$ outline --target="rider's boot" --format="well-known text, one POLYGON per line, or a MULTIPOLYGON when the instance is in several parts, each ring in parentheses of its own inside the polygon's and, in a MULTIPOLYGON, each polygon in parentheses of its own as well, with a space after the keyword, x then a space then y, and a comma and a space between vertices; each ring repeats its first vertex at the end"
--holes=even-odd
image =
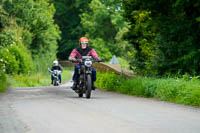
POLYGON ((74 90, 78 89, 77 88, 77 82, 74 82, 73 86, 71 88, 74 90))
POLYGON ((94 81, 92 84, 92 90, 95 90, 97 88, 94 84, 94 81))
POLYGON ((51 80, 51 84, 53 84, 53 80, 51 80))

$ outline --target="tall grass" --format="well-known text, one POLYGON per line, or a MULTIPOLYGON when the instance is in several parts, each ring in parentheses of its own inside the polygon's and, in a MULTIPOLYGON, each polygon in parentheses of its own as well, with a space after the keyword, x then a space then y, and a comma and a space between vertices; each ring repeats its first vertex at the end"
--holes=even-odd
POLYGON ((49 53, 40 53, 36 55, 33 57, 34 66, 33 64, 32 74, 35 74, 39 72, 45 74, 47 74, 48 73, 47 68, 52 66, 53 65, 53 61, 57 58, 55 56, 49 55, 49 53))
POLYGON ((7 87, 8 83, 7 85, 7 78, 5 74, 1 69, 0 72, 0 92, 4 92, 7 87))
POLYGON ((125 94, 138 96, 155 98, 166 101, 182 104, 200 107, 200 81, 194 78, 190 80, 186 80, 183 78, 158 78, 142 77, 138 77, 130 79, 126 79, 122 77, 118 76, 113 73, 112 74, 108 73, 103 74, 99 73, 98 74, 98 78, 96 84, 99 88, 110 91, 114 91, 125 94))

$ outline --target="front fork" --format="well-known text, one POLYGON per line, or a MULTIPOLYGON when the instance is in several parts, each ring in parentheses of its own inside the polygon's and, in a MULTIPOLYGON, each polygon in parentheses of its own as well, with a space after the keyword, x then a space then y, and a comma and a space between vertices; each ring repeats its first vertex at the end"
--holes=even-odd
POLYGON ((87 75, 91 75, 92 78, 92 68, 90 67, 88 68, 86 68, 85 73, 87 73, 83 76, 85 76, 84 80, 85 78, 85 83, 84 81, 85 84, 86 89, 87 87, 87 75))
POLYGON ((91 67, 84 67, 83 69, 82 67, 82 71, 80 67, 79 72, 79 77, 80 75, 79 79, 80 87, 82 83, 83 85, 80 89, 82 88, 84 92, 87 88, 87 75, 90 74, 92 78, 92 71, 91 67))

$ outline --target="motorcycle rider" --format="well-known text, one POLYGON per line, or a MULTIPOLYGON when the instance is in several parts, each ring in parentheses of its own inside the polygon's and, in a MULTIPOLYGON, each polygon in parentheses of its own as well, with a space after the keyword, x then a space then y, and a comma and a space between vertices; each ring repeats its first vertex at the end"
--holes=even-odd
MULTIPOLYGON (((79 47, 75 49, 74 48, 69 57, 70 62, 71 61, 79 61, 79 63, 75 65, 74 74, 72 79, 74 83, 72 87, 73 90, 76 90, 77 89, 78 75, 78 69, 80 68, 80 64, 82 60, 82 56, 91 56, 96 60, 100 60, 100 57, 99 59, 98 55, 94 49, 88 46, 89 42, 88 38, 84 37, 81 37, 79 41, 79 47)), ((92 89, 95 90, 96 86, 95 88, 94 83, 96 80, 96 72, 95 68, 92 67, 92 89)))
MULTIPOLYGON (((52 65, 51 71, 58 70, 62 72, 63 70, 62 66, 58 64, 58 61, 56 60, 53 61, 53 67, 52 65)), ((53 84, 53 75, 51 75, 51 84, 53 84)), ((61 74, 57 75, 59 76, 60 84, 61 82, 61 74)))

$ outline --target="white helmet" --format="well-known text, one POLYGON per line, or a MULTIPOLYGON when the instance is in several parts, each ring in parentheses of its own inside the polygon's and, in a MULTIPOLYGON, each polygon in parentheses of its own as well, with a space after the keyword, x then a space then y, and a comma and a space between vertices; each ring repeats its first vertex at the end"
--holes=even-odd
POLYGON ((56 59, 54 62, 53 60, 53 65, 56 66, 58 66, 58 61, 56 59))

